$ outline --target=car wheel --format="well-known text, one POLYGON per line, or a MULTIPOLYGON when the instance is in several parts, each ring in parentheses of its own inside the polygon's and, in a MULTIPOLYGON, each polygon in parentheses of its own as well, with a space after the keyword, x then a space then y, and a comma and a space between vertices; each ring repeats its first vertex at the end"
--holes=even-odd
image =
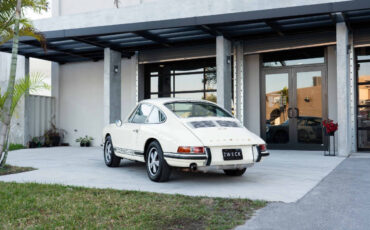
POLYGON ((242 169, 238 169, 228 170, 224 170, 224 173, 229 176, 241 176, 246 172, 246 168, 242 169))
POLYGON ((109 167, 118 167, 120 164, 121 158, 117 157, 114 153, 114 150, 112 142, 110 136, 107 136, 105 141, 104 148, 104 158, 105 164, 109 167))
POLYGON ((147 160, 146 158, 147 172, 149 177, 152 181, 159 182, 163 182, 168 181, 169 178, 171 173, 171 168, 167 163, 164 158, 162 149, 160 145, 157 141, 152 141, 149 145, 146 152, 147 160))

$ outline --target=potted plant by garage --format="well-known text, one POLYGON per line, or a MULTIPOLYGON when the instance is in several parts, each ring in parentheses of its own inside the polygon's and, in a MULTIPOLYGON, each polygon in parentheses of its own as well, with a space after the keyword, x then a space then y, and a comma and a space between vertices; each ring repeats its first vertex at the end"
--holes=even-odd
POLYGON ((334 156, 336 155, 335 144, 335 133, 338 129, 338 123, 334 123, 333 120, 328 119, 323 121, 323 127, 325 130, 326 135, 329 137, 329 142, 327 147, 328 148, 324 150, 324 155, 327 156, 334 156), (330 137, 332 137, 333 141, 333 147, 334 151, 332 154, 331 148, 330 137))
POLYGON ((94 139, 91 137, 86 135, 85 137, 80 137, 77 139, 76 140, 77 143, 80 143, 80 146, 83 147, 90 147, 91 145, 91 143, 94 139))
POLYGON ((56 127, 52 122, 51 124, 51 128, 45 132, 44 136, 45 138, 45 146, 49 146, 47 147, 54 146, 59 146, 61 143, 63 139, 66 132, 65 130, 56 128, 56 127))

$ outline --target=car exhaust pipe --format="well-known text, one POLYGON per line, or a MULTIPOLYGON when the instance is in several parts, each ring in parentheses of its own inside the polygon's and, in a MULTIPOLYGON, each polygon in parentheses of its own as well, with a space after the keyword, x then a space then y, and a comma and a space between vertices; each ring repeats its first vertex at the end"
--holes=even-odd
POLYGON ((192 163, 190 166, 190 170, 193 172, 195 172, 197 169, 197 164, 196 163, 192 163))

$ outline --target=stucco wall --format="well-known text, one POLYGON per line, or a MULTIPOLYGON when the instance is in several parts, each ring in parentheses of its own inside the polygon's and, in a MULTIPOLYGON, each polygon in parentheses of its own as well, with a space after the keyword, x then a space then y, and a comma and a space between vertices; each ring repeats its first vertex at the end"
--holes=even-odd
POLYGON ((94 138, 93 145, 101 145, 101 133, 104 125, 103 120, 103 69, 104 65, 103 60, 99 62, 86 62, 61 65, 60 68, 60 98, 59 102, 60 110, 60 128, 64 129, 68 132, 64 141, 73 145, 78 145, 75 141, 78 137, 88 135, 94 138))

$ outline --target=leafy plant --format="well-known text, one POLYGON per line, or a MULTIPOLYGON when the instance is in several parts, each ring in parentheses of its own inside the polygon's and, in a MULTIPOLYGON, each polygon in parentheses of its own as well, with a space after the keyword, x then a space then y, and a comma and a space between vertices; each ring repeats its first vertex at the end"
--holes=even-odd
POLYGON ((61 143, 63 139, 65 134, 66 134, 66 131, 62 129, 56 128, 56 127, 52 122, 51 124, 51 128, 45 132, 44 136, 45 140, 45 145, 48 146, 59 146, 61 143))
POLYGON ((27 148, 21 144, 17 144, 11 143, 9 145, 9 151, 19 150, 22 149, 27 148))
POLYGON ((2 108, 0 108, 0 126, 2 126, 0 133, 0 168, 4 167, 6 163, 8 152, 8 140, 12 115, 12 111, 14 111, 13 101, 15 96, 16 73, 17 65, 19 38, 21 36, 30 36, 35 38, 40 42, 45 51, 46 49, 45 37, 34 28, 28 19, 24 18, 24 10, 28 8, 37 13, 48 10, 48 4, 47 0, 22 0, 0 0, 0 45, 12 39, 12 52, 9 79, 5 99, 2 104, 2 108))
POLYGON ((86 146, 87 147, 91 145, 91 143, 94 139, 90 136, 85 135, 87 136, 83 137, 80 137, 77 139, 76 140, 77 143, 80 143, 81 148, 82 146, 86 146))

